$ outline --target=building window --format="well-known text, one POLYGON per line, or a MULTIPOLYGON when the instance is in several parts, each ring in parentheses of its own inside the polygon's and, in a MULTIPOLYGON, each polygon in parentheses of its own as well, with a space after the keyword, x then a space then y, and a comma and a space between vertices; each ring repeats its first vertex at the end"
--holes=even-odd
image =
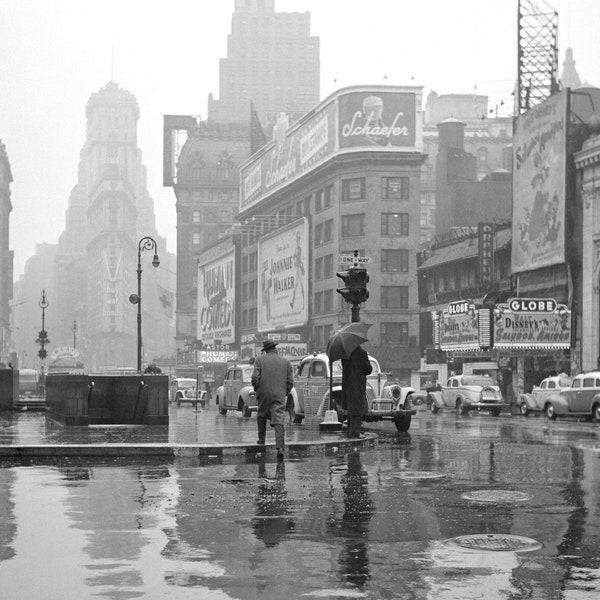
POLYGON ((324 240, 323 238, 324 243, 331 242, 333 239, 333 219, 328 219, 324 224, 324 240))
POLYGON ((333 276, 333 254, 328 254, 330 255, 325 256, 323 262, 323 276, 325 280, 333 276))
POLYGON ((408 322, 400 322, 398 323, 381 323, 380 328, 380 341, 382 346, 408 346, 408 322))
POLYGON ((323 244, 323 223, 322 223, 315 225, 314 234, 314 244, 315 246, 319 246, 323 244))
POLYGON ((242 301, 246 302, 248 299, 248 283, 246 282, 245 281, 242 285, 242 301))
POLYGON ((192 235, 192 243, 195 247, 196 246, 200 245, 201 240, 201 236, 200 232, 193 232, 192 235))
POLYGON ((248 270, 249 259, 248 255, 243 255, 242 258, 242 273, 247 273, 249 269, 248 270))
POLYGON ((323 308, 323 292, 316 292, 314 296, 314 312, 315 314, 319 314, 322 312, 323 308))
POLYGON ((244 309, 242 312, 242 326, 244 327, 248 327, 248 310, 244 309))
POLYGON ((257 252, 254 252, 249 255, 249 267, 248 272, 256 272, 257 268, 257 252))
POLYGON ((192 212, 192 222, 195 223, 200 223, 201 221, 201 211, 195 210, 193 211, 192 212))
POLYGON ((342 201, 350 201, 361 200, 365 198, 365 178, 357 178, 353 179, 342 180, 342 201))
POLYGON ((382 198, 387 199, 400 199, 404 200, 409 199, 409 177, 383 177, 382 180, 382 191, 381 189, 382 198))
POLYGON ((324 337, 323 330, 323 326, 315 326, 314 329, 314 339, 315 349, 317 349, 324 348, 325 344, 323 342, 324 337))
POLYGON ((323 190, 320 190, 315 193, 315 213, 320 213, 323 209, 323 190))
POLYGON ((409 236, 409 213, 382 213, 381 218, 381 236, 409 236))
POLYGON ((217 207, 206 207, 205 210, 205 215, 206 223, 211 224, 216 224, 218 221, 218 211, 217 207))
POLYGON ((331 290, 326 290, 323 295, 323 308, 324 312, 331 312, 333 309, 333 290, 329 289, 331 290))
POLYGON ((408 286, 381 286, 381 308, 408 309, 408 286))
POLYGON ((314 277, 315 281, 321 281, 323 278, 323 257, 320 257, 315 259, 315 272, 314 277))
POLYGON ((255 327, 257 323, 257 309, 255 308, 250 308, 248 312, 248 317, 249 323, 247 324, 251 327, 255 327))
POLYGON ((383 249, 381 252, 381 272, 408 272, 409 268, 409 251, 406 249, 383 249))
POLYGON ((257 299, 257 280, 254 279, 249 282, 248 295, 248 301, 252 301, 257 299))
POLYGON ((333 198, 333 185, 328 185, 325 189, 324 195, 323 206, 324 209, 330 208, 332 206, 333 198))
POLYGON ((342 238, 363 236, 365 232, 365 214, 355 214, 353 215, 346 215, 342 216, 342 238))

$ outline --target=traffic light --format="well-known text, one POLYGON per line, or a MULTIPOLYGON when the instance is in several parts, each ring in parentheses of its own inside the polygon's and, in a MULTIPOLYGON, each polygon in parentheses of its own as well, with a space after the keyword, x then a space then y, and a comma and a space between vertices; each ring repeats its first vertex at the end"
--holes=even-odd
POLYGON ((45 359, 47 355, 47 351, 43 348, 42 348, 37 352, 41 360, 45 359))
POLYGON ((369 297, 369 292, 366 285, 369 281, 369 277, 366 269, 353 267, 345 271, 335 273, 344 283, 344 287, 335 290, 341 294, 346 302, 354 304, 358 304, 366 301, 369 297))

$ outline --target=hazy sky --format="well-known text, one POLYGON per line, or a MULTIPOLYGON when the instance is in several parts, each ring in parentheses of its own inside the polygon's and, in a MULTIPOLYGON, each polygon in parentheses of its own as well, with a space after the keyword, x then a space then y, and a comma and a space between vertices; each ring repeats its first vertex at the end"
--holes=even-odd
MULTIPOLYGON (((85 134, 85 106, 90 96, 112 79, 135 95, 140 107, 138 141, 148 173, 148 189, 154 201, 158 233, 167 238, 169 251, 176 250, 175 201, 172 189, 162 187, 162 126, 164 114, 193 114, 205 117, 208 92, 218 97, 218 62, 225 56, 234 0, 0 0, 0 139, 5 144, 15 182, 11 185, 13 209, 10 224, 10 247, 15 251, 15 279, 22 274, 26 260, 34 254, 36 242, 56 243, 64 227, 69 194, 77 181, 77 168, 85 134)), ((275 0, 276 11, 310 11, 312 34, 321 37, 321 98, 346 85, 387 83, 424 86, 424 93, 479 93, 491 96, 491 108, 504 101, 501 115, 512 111, 512 92, 516 78, 517 0, 275 0)), ((566 47, 572 46, 580 78, 600 87, 600 59, 597 29, 600 18, 600 0, 548 0, 559 15, 559 64, 561 73, 566 47)))

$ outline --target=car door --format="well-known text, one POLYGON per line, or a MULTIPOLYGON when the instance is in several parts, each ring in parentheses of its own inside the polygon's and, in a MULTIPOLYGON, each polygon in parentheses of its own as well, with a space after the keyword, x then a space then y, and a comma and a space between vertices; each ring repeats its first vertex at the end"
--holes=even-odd
POLYGON ((311 360, 304 360, 299 366, 295 380, 295 388, 298 399, 298 403, 302 414, 305 414, 304 403, 305 394, 307 393, 308 377, 310 370, 311 360))
POLYGON ((554 381, 543 380, 538 388, 533 389, 531 394, 534 400, 535 405, 535 409, 542 410, 544 406, 544 398, 548 396, 549 391, 558 391, 554 389, 556 385, 554 381))
POLYGON ((566 394, 568 401, 568 409, 569 413, 573 413, 580 412, 580 408, 583 403, 583 377, 576 377, 573 381, 571 388, 566 394))
POLYGON ((584 413, 589 412, 591 415, 592 403, 593 399, 599 390, 595 387, 596 380, 594 376, 584 376, 581 381, 582 383, 581 387, 576 394, 573 404, 573 412, 584 413))
POLYGON ((442 395, 445 406, 451 407, 455 407, 455 402, 458 386, 458 380, 455 378, 450 378, 447 383, 447 387, 443 391, 442 395))
POLYGON ((235 375, 236 368, 230 368, 227 373, 223 384, 224 390, 223 408, 227 408, 229 409, 233 408, 232 403, 232 398, 234 393, 235 375))

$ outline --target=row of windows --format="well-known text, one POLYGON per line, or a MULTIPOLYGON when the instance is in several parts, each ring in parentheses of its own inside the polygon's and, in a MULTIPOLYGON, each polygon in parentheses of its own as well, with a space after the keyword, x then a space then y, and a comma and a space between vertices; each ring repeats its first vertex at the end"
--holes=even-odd
MULTIPOLYGON (((405 347, 409 346, 409 333, 408 322, 399 322, 395 323, 380 323, 380 344, 383 346, 400 346, 405 347)), ((323 325, 321 326, 315 326, 313 333, 314 343, 316 348, 325 348, 328 341, 333 331, 333 325, 323 325)))
MULTIPOLYGON (((386 199, 395 199, 408 200, 410 194, 409 177, 382 177, 381 182, 381 198, 386 199)), ((354 201, 366 199, 366 178, 362 177, 358 178, 346 179, 342 181, 342 201, 354 201)))

